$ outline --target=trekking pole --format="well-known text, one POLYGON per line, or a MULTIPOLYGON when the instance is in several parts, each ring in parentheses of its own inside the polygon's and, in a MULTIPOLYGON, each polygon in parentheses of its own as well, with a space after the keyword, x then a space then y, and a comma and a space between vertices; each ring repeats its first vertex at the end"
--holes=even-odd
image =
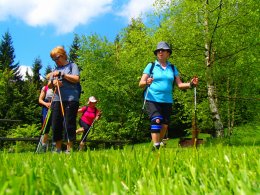
POLYGON ((64 126, 67 137, 68 144, 70 142, 67 129, 66 121, 64 109, 63 105, 60 91, 59 81, 57 78, 57 87, 60 101, 61 109, 63 117, 63 126, 64 126))
MULTIPOLYGON (((150 85, 147 85, 146 90, 146 92, 143 104, 142 109, 142 110, 139 121, 138 126, 139 126, 141 119, 145 109, 145 105, 147 100, 148 92, 149 94, 150 85)), ((153 78, 153 75, 151 74, 150 78, 153 78)))
POLYGON ((197 121, 197 115, 196 117, 197 113, 197 96, 196 87, 194 87, 194 130, 193 128, 194 134, 194 144, 196 147, 197 143, 198 136, 197 121))
POLYGON ((45 117, 43 125, 41 131, 40 137, 36 148, 35 153, 38 153, 41 145, 42 145, 42 141, 46 130, 46 127, 49 121, 50 115, 51 117, 51 111, 52 113, 51 109, 48 109, 48 111, 46 117, 45 117))
POLYGON ((146 90, 146 94, 144 100, 142 108, 142 111, 144 111, 145 106, 148 94, 150 87, 150 85, 149 85, 146 90))
MULTIPOLYGON (((93 126, 95 121, 97 120, 95 118, 94 120, 90 126, 88 130, 80 142, 81 143, 82 141, 83 143, 86 138, 90 130, 93 126)), ((79 149, 80 151, 80 148, 79 149)))
MULTIPOLYGON (((132 141, 133 145, 132 144, 132 149, 133 151, 134 144, 134 140, 136 136, 137 138, 137 132, 140 125, 143 114, 145 109, 145 105, 147 100, 148 92, 149 94, 150 85, 147 85, 146 89, 146 93, 144 97, 144 100, 141 112, 137 126, 137 127, 135 131, 135 136, 132 141)), ((153 75, 151 74, 150 78, 153 78, 153 75)))
POLYGON ((146 94, 144 100, 141 113, 139 120, 139 122, 137 127, 139 127, 143 114, 145 109, 145 105, 147 100, 148 92, 149 94, 150 85, 149 85, 146 90, 146 94))
MULTIPOLYGON (((42 144, 42 140, 44 136, 46 129, 46 127, 49 121, 49 119, 51 115, 52 111, 51 107, 50 105, 50 108, 49 108, 46 116, 43 123, 40 133, 40 137, 36 148, 35 153, 38 153, 39 151, 40 145, 42 144)), ((51 99, 50 104, 51 105, 52 105, 53 100, 54 98, 54 94, 51 99)), ((57 93, 56 92, 56 88, 55 87, 54 92, 53 94, 57 93)))
POLYGON ((196 87, 194 87, 194 100, 195 110, 195 114, 196 116, 197 103, 197 99, 196 95, 197 97, 196 92, 196 87))

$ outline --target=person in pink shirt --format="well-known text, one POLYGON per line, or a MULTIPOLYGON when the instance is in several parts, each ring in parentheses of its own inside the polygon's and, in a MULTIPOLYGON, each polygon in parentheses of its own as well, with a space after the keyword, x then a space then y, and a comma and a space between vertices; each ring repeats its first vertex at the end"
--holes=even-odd
POLYGON ((82 115, 79 121, 79 124, 81 128, 80 128, 75 132, 78 134, 82 132, 83 132, 81 140, 79 147, 79 150, 83 150, 86 140, 87 137, 89 133, 90 129, 95 121, 99 119, 101 115, 101 111, 100 110, 96 108, 97 100, 94 96, 90 96, 88 100, 88 106, 83 106, 82 108, 78 109, 78 113, 82 113, 82 115))

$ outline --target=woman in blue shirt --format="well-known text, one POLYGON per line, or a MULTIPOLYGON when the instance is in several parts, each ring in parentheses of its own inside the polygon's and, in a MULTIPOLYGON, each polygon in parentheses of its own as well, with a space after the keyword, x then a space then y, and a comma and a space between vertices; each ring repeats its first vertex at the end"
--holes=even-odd
POLYGON ((77 113, 79 105, 79 95, 78 84, 80 80, 79 71, 78 66, 74 63, 68 61, 66 52, 63 47, 59 46, 51 51, 50 55, 53 60, 57 65, 56 69, 52 72, 50 80, 48 83, 48 88, 58 87, 59 85, 60 90, 56 90, 56 92, 54 95, 52 106, 52 121, 53 137, 53 141, 56 142, 56 151, 59 153, 61 150, 62 140, 64 131, 67 142, 67 153, 69 153, 72 147, 73 141, 77 140, 76 139, 76 121, 77 113), (63 109, 60 107, 63 106, 63 109))
POLYGON ((154 52, 157 58, 154 63, 149 63, 144 70, 142 77, 138 85, 143 88, 147 86, 147 88, 144 94, 146 103, 146 111, 151 121, 151 137, 155 148, 159 149, 162 141, 168 128, 170 116, 172 112, 173 96, 172 98, 173 85, 174 81, 176 83, 179 89, 186 89, 194 87, 198 84, 198 78, 194 77, 189 83, 183 83, 180 78, 177 68, 175 66, 171 65, 168 59, 172 53, 171 49, 167 43, 162 41, 158 43, 156 50, 154 52), (150 71, 152 67, 152 72, 150 71))

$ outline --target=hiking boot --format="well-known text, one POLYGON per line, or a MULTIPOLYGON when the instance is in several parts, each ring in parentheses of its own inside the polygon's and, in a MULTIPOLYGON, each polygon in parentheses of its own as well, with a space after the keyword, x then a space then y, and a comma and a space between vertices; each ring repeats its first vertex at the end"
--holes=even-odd
POLYGON ((161 141, 160 144, 161 147, 166 147, 167 143, 165 141, 161 141))
POLYGON ((41 149, 43 150, 41 151, 45 153, 47 150, 48 145, 47 144, 43 144, 41 149))
POLYGON ((160 145, 156 145, 155 147, 155 144, 152 148, 152 151, 158 151, 160 149, 160 145))
POLYGON ((65 153, 66 154, 70 154, 72 152, 70 150, 66 150, 65 153))
POLYGON ((51 151, 55 151, 56 147, 56 143, 54 141, 52 144, 51 151))
POLYGON ((62 153, 62 150, 60 149, 55 149, 51 152, 53 153, 57 153, 58 154, 62 153))

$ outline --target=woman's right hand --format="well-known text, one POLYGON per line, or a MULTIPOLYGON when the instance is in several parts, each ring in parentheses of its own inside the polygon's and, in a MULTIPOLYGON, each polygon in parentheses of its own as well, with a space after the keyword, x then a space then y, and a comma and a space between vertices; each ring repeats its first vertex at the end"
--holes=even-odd
POLYGON ((151 83, 152 83, 154 79, 152 77, 148 77, 150 78, 147 78, 146 83, 147 85, 151 85, 151 83))
POLYGON ((50 102, 46 102, 45 105, 47 108, 50 108, 51 104, 50 102))
POLYGON ((153 78, 151 76, 150 78, 148 74, 143 74, 141 79, 139 83, 139 87, 145 88, 144 87, 148 85, 149 85, 153 82, 153 78))

